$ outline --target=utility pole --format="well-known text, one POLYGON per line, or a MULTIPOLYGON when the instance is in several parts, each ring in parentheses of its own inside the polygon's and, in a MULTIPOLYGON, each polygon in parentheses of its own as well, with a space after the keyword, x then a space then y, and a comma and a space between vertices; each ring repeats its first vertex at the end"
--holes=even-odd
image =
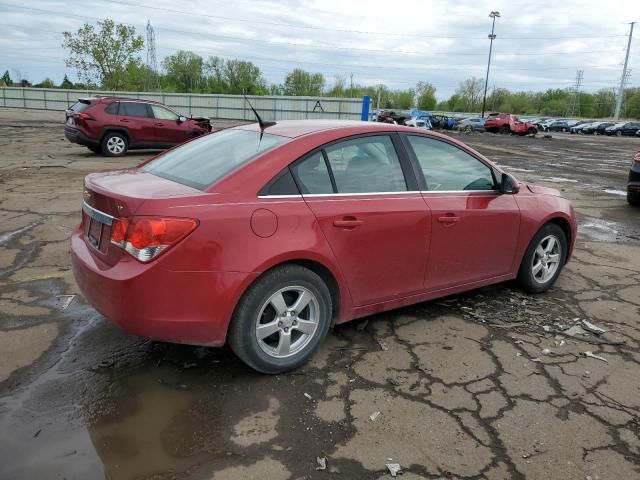
POLYGON ((573 92, 571 104, 567 116, 572 117, 577 113, 578 117, 580 114, 580 88, 582 83, 583 77, 583 70, 578 70, 576 73, 576 78, 574 87, 573 92))
POLYGON ((491 33, 488 37, 490 40, 490 47, 488 61, 485 83, 484 93, 483 98, 483 103, 481 117, 484 118, 485 109, 486 103, 486 96, 488 84, 488 79, 490 67, 491 58, 492 50, 492 46, 493 40, 497 37, 494 33, 495 21, 496 17, 500 18, 500 13, 497 11, 492 11, 489 15, 490 18, 492 18, 492 28, 491 33))
POLYGON ((634 25, 637 22, 631 22, 630 26, 631 24, 625 59, 623 70, 617 97, 616 101, 616 105, 614 115, 614 120, 618 120, 624 92, 624 87, 626 79, 628 62, 631 44, 634 25))
POLYGON ((159 84, 157 66, 155 39, 155 32, 149 20, 146 27, 147 33, 147 67, 152 71, 152 79, 147 78, 147 91, 159 88, 159 84))

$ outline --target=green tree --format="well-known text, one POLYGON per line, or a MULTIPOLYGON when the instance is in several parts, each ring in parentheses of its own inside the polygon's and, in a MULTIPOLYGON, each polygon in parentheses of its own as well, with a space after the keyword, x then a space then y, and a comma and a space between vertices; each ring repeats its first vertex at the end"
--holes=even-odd
POLYGON ((227 93, 232 94, 262 95, 268 92, 266 83, 262 77, 259 67, 251 62, 234 59, 225 62, 222 69, 223 79, 226 85, 227 93))
POLYGON ((325 80, 322 74, 318 73, 312 73, 296 68, 286 76, 284 84, 284 90, 286 95, 301 96, 317 96, 321 95, 325 84, 325 80))
POLYGON ((79 77, 89 83, 98 82, 105 88, 115 90, 121 89, 129 62, 138 59, 137 55, 144 47, 143 36, 137 35, 134 27, 116 23, 112 20, 98 21, 98 31, 92 25, 86 24, 75 33, 63 32, 63 47, 69 51, 69 57, 65 60, 66 66, 78 69, 79 77))
POLYGON ((10 86, 14 83, 13 82, 10 75, 8 70, 6 70, 0 80, 5 86, 10 86))
POLYGON ((205 85, 204 90, 209 93, 217 93, 215 94, 227 93, 227 86, 224 80, 224 74, 223 72, 225 60, 217 56, 210 56, 204 64, 204 83, 205 85))
POLYGON ((455 111, 461 111, 472 112, 481 110, 481 105, 483 90, 483 82, 481 78, 473 77, 460 83, 455 93, 456 93, 459 99, 459 103, 455 107, 455 111))
POLYGON ((164 59, 163 64, 168 82, 175 87, 178 92, 194 92, 201 91, 204 82, 203 71, 204 63, 203 58, 193 52, 180 50, 176 54, 168 56, 164 59))
POLYGON ((72 82, 69 80, 67 75, 65 73, 63 80, 60 85, 60 88, 65 89, 71 89, 74 87, 73 82, 72 82))
POLYGON ((47 77, 43 81, 39 83, 34 85, 35 88, 46 88, 50 89, 52 88, 56 88, 56 87, 55 83, 51 79, 47 77))
POLYGON ((433 85, 428 82, 419 81, 415 89, 418 98, 417 105, 420 110, 433 110, 436 106, 437 101, 435 95, 436 89, 433 85))

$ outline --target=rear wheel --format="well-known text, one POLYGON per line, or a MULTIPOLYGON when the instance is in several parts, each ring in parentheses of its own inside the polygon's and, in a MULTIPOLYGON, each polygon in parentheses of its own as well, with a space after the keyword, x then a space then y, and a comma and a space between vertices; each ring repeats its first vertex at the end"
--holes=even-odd
POLYGON ((537 129, 533 127, 530 127, 527 132, 529 135, 533 135, 537 134, 537 129))
POLYGON ((105 135, 101 143, 101 149, 104 154, 108 156, 119 156, 123 155, 127 152, 128 146, 128 140, 124 134, 117 132, 110 132, 105 135))
POLYGON ((518 275, 518 279, 525 291, 529 293, 540 293, 549 289, 556 281, 565 263, 567 252, 567 240, 564 232, 560 226, 549 222, 539 230, 530 242, 521 264, 518 275))
POLYGON ((238 304, 229 329, 229 344, 238 357, 255 370, 269 374, 277 374, 294 369, 304 364, 324 339, 330 326, 332 307, 331 295, 324 281, 314 272, 298 265, 283 265, 268 272, 250 287, 238 304))
POLYGON ((507 125, 503 125, 500 130, 501 133, 505 134, 509 134, 510 132, 510 127, 507 125))
POLYGON ((627 194, 627 200, 629 204, 636 207, 640 207, 640 192, 632 192, 628 191, 627 194))
POLYGON ((622 132, 623 131, 620 130, 616 131, 616 136, 622 136, 622 132))

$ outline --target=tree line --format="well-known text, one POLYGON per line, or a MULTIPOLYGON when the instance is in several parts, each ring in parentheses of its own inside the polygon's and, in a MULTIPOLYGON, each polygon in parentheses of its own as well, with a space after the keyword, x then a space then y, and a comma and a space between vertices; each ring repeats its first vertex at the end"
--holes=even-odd
MULTIPOLYGON (((391 90, 384 84, 374 85, 347 84, 346 77, 337 77, 331 86, 321 73, 310 72, 297 68, 286 74, 283 84, 271 84, 266 81, 259 66, 250 61, 212 56, 205 58, 191 51, 181 50, 162 59, 160 72, 153 72, 142 60, 140 55, 144 48, 144 38, 136 32, 135 27, 118 24, 108 19, 98 23, 97 28, 88 23, 75 32, 63 32, 63 46, 68 53, 65 64, 78 72, 79 82, 71 82, 66 74, 60 86, 48 78, 32 86, 45 88, 98 89, 121 91, 158 91, 162 92, 269 95, 318 96, 358 98, 369 94, 374 106, 386 109, 408 109, 416 107, 420 109, 459 112, 477 112, 481 111, 484 89, 484 80, 474 77, 460 82, 453 94, 446 101, 436 102, 436 88, 428 82, 420 81, 413 88, 391 90)), ((485 111, 561 116, 569 115, 593 118, 611 117, 615 103, 615 92, 611 89, 603 89, 593 93, 575 93, 570 89, 549 89, 545 91, 513 91, 503 88, 491 88, 487 94, 485 111)), ((640 119, 640 88, 629 88, 625 90, 622 116, 640 119)), ((17 84, 7 70, 0 80, 0 85, 32 85, 23 78, 17 78, 17 84)))

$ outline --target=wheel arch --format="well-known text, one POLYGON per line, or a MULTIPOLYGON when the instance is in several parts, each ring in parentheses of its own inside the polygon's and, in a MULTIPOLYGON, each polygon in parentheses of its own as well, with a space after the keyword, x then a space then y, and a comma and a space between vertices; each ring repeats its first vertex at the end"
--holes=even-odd
POLYGON ((113 132, 121 133, 125 135, 130 146, 131 142, 131 137, 129 132, 128 129, 121 127, 113 126, 109 126, 104 128, 100 137, 99 142, 101 144, 103 140, 106 135, 113 132))
POLYGON ((570 222, 565 218, 560 216, 556 216, 549 219, 540 226, 540 229, 549 224, 554 224, 559 226, 564 232, 568 248, 568 251, 565 257, 565 264, 569 261, 571 249, 571 247, 573 244, 573 234, 570 222))

